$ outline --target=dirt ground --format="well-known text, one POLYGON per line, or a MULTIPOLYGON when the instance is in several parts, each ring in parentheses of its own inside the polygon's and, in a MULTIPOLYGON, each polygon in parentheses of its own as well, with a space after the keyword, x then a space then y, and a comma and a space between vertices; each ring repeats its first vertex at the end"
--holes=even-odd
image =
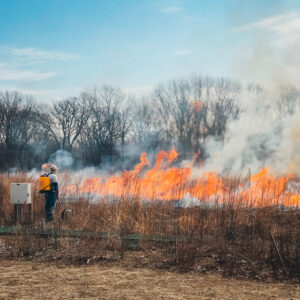
POLYGON ((261 283, 257 282, 223 278, 218 275, 201 275, 193 273, 180 274, 180 273, 142 268, 128 268, 116 266, 102 266, 97 264, 80 266, 71 266, 37 262, 23 261, 0 260, 0 299, 126 299, 231 299, 300 299, 300 286, 286 283, 261 283))

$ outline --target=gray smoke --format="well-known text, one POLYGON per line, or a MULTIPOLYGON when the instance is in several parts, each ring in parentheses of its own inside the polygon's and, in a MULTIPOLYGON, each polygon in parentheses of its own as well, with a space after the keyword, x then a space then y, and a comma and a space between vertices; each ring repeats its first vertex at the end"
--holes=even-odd
POLYGON ((284 108, 290 104, 289 100, 285 100, 280 97, 280 90, 266 91, 258 93, 254 93, 248 90, 241 95, 240 104, 242 111, 240 118, 229 123, 224 143, 222 143, 212 138, 207 139, 205 146, 206 151, 210 156, 208 160, 205 164, 204 171, 216 171, 222 173, 226 173, 239 174, 249 172, 256 172, 264 166, 268 166, 275 173, 279 175, 286 174, 292 172, 298 176, 300 173, 299 163, 300 159, 300 111, 299 98, 294 103, 294 107, 287 112, 284 108))

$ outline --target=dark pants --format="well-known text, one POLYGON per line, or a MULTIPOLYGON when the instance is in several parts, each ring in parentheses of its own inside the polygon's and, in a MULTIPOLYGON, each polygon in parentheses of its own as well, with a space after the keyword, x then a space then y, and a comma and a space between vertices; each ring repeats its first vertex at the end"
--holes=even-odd
POLYGON ((55 209, 56 205, 56 193, 54 192, 46 192, 45 195, 45 213, 46 221, 49 222, 49 221, 53 221, 53 213, 55 209))

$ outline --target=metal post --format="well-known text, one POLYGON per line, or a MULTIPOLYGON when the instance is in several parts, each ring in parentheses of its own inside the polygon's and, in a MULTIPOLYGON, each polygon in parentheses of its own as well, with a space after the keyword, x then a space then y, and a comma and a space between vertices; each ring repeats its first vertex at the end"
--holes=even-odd
POLYGON ((22 223, 23 219, 23 214, 24 210, 23 208, 23 204, 15 204, 14 207, 14 215, 15 223, 20 225, 22 223))
POLYGON ((281 255, 279 251, 278 247, 274 238, 270 230, 270 236, 274 246, 276 250, 278 256, 282 265, 286 275, 288 275, 288 272, 284 263, 281 255))

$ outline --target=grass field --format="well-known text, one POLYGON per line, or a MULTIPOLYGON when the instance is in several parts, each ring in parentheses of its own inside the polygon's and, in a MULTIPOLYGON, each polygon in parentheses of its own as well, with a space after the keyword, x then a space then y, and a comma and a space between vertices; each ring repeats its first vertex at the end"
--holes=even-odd
POLYGON ((47 263, 23 261, 0 260, 0 299, 138 299, 187 299, 191 300, 210 299, 300 299, 300 286, 287 283, 270 283, 245 280, 227 279, 217 275, 201 275, 193 273, 182 273, 142 268, 134 268, 124 265, 101 265, 97 264, 80 266, 55 263, 47 263))

